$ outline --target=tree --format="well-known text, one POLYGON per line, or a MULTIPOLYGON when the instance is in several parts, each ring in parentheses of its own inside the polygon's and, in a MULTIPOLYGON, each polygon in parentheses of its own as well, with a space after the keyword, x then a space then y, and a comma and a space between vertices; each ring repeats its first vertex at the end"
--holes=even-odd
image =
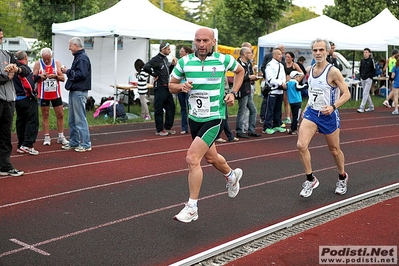
MULTIPOLYGON (((294 24, 308 20, 320 16, 315 13, 309 10, 308 8, 300 7, 294 5, 286 11, 282 17, 278 20, 276 30, 278 30, 294 24)), ((304 29, 305 33, 306 29, 304 29)))
POLYGON ((25 37, 35 37, 33 28, 28 26, 27 22, 24 18, 22 10, 20 7, 20 1, 14 0, 0 0, 0 11, 1 27, 3 30, 6 37, 24 36, 25 37))
MULTIPOLYGON (((336 20, 353 27, 360 25, 370 20, 381 12, 384 8, 388 8, 395 17, 399 18, 399 0, 335 0, 335 6, 326 6, 322 13, 336 20)), ((389 25, 381 25, 381 27, 389 27, 389 25)))
POLYGON ((206 16, 206 22, 209 26, 210 21, 213 20, 213 28, 217 27, 219 34, 219 42, 231 46, 236 46, 245 41, 253 43, 257 43, 258 37, 270 32, 273 26, 282 15, 282 13, 291 5, 291 0, 210 0, 206 0, 205 3, 208 7, 203 10, 208 10, 206 16))
POLYGON ((47 0, 23 0, 22 7, 25 17, 24 17, 38 34, 38 39, 51 44, 52 36, 52 23, 58 23, 65 22, 86 17, 101 11, 100 7, 102 8, 106 8, 117 2, 117 0, 112 1, 110 0, 47 0))
POLYGON ((183 8, 181 4, 182 4, 183 0, 151 0, 149 1, 160 9, 161 1, 163 1, 163 11, 179 18, 187 20, 188 15, 187 11, 183 8))

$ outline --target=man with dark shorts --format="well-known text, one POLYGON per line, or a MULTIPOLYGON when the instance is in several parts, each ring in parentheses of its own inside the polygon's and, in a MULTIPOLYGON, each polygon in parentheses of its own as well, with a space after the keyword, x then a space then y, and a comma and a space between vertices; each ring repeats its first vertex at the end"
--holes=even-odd
POLYGON ((223 128, 223 119, 225 119, 226 105, 230 106, 234 104, 235 97, 242 83, 244 75, 244 70, 231 55, 225 55, 213 51, 213 47, 216 43, 213 30, 209 28, 201 28, 196 31, 194 42, 196 47, 196 52, 180 59, 176 65, 173 72, 169 87, 171 93, 185 92, 189 94, 189 122, 190 130, 193 140, 187 152, 186 160, 189 168, 188 181, 190 194, 189 199, 185 206, 173 219, 186 223, 198 220, 198 209, 197 204, 200 190, 203 178, 203 173, 200 162, 203 158, 221 172, 223 173, 227 183, 228 196, 233 198, 239 193, 239 182, 243 173, 242 169, 238 168, 232 170, 223 156, 218 153, 214 143, 223 128), (234 82, 231 93, 224 95, 224 85, 225 73, 228 69, 235 73, 234 78, 234 82), (185 77, 187 81, 181 84, 180 80, 185 77))
POLYGON ((297 146, 302 164, 303 164, 307 180, 303 184, 300 196, 305 197, 309 197, 314 189, 318 187, 319 183, 318 179, 313 175, 311 163, 311 156, 309 150, 309 144, 316 132, 318 132, 325 135, 327 144, 337 166, 339 176, 336 185, 335 193, 341 195, 345 194, 347 190, 348 175, 344 170, 344 155, 340 148, 340 116, 337 108, 341 106, 350 99, 350 93, 342 75, 340 71, 326 60, 328 52, 331 49, 329 41, 318 38, 311 43, 312 52, 316 62, 313 66, 308 67, 307 71, 309 75, 308 81, 309 85, 309 99, 303 115, 303 119, 300 125, 297 146))
POLYGON ((64 116, 63 105, 61 95, 60 81, 64 83, 64 75, 61 71, 61 64, 59 60, 55 60, 52 56, 52 50, 49 48, 43 48, 40 53, 41 59, 35 63, 33 70, 33 75, 38 77, 38 98, 40 101, 42 116, 42 126, 44 134, 44 140, 43 145, 51 145, 51 138, 49 132, 49 116, 50 104, 51 104, 56 114, 58 134, 57 143, 64 145, 69 144, 64 135, 64 116))

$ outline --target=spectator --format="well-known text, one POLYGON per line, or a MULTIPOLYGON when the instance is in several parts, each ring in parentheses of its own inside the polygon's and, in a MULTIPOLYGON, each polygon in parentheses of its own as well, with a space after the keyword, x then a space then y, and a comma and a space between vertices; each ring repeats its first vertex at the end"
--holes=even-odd
MULTIPOLYGON (((37 94, 35 87, 35 78, 31 70, 29 68, 29 75, 25 77, 14 75, 13 81, 16 92, 16 112, 17 116, 16 121, 16 129, 18 140, 18 144, 17 153, 28 153, 32 155, 38 155, 39 153, 33 146, 37 138, 39 126, 38 107, 38 103, 36 98, 37 94)), ((26 51, 19 51, 15 54, 21 64, 28 65, 28 57, 26 51)))
MULTIPOLYGON (((229 142, 236 142, 240 140, 236 137, 234 135, 231 131, 228 121, 228 108, 226 105, 226 119, 224 119, 223 124, 223 130, 228 139, 229 142)), ((227 77, 225 77, 224 84, 225 92, 225 96, 230 93, 231 93, 230 88, 227 77)), ((215 142, 224 143, 226 142, 226 140, 220 137, 220 133, 218 137, 215 141, 215 142)))
POLYGON ((270 85, 271 89, 266 98, 266 108, 265 119, 262 132, 268 134, 273 134, 276 132, 286 132, 285 128, 281 127, 282 123, 281 119, 282 113, 283 92, 286 88, 286 76, 284 66, 281 62, 282 58, 282 52, 278 49, 273 49, 273 59, 267 64, 266 68, 266 72, 265 81, 270 85))
POLYGON ((256 75, 252 74, 250 69, 251 65, 247 62, 250 62, 253 57, 253 54, 251 49, 247 47, 242 47, 240 50, 240 56, 237 61, 243 67, 244 71, 244 78, 241 86, 238 92, 238 112, 236 122, 236 136, 239 138, 258 137, 262 136, 260 134, 256 133, 255 129, 256 125, 256 108, 253 99, 251 89, 251 81, 257 80, 256 75), (249 119, 248 134, 244 134, 244 115, 246 109, 249 109, 249 119))
MULTIPOLYGON (((188 132, 188 116, 187 112, 188 98, 188 93, 183 92, 179 92, 177 95, 179 101, 181 113, 181 130, 180 134, 187 134, 188 132)), ((192 48, 188 46, 183 46, 180 50, 179 54, 181 58, 185 56, 194 52, 192 48)), ((181 83, 185 83, 185 79, 182 79, 181 83)))
POLYGON ((213 51, 216 41, 213 30, 209 28, 201 28, 196 31, 194 41, 196 49, 195 54, 191 54, 186 58, 181 58, 173 72, 171 81, 169 86, 172 93, 177 93, 182 91, 190 93, 189 116, 189 122, 191 135, 193 140, 187 152, 186 160, 189 168, 188 181, 190 194, 189 199, 186 205, 173 219, 186 223, 198 220, 198 208, 197 204, 203 177, 201 162, 203 158, 221 172, 223 173, 227 183, 228 197, 235 198, 239 191, 239 182, 242 177, 243 173, 242 169, 237 168, 232 170, 223 156, 218 153, 214 142, 222 129, 223 120, 225 119, 226 105, 233 105, 237 93, 242 82, 244 73, 243 69, 231 55, 224 55, 213 51), (235 72, 234 81, 231 93, 224 96, 224 84, 225 72, 228 70, 235 72), (184 83, 179 83, 184 76, 188 80, 184 83), (203 78, 197 78, 199 74, 203 78), (211 84, 208 80, 212 80, 211 84))
MULTIPOLYGON (((264 78, 265 80, 266 78, 266 72, 265 72, 267 64, 273 59, 273 50, 275 49, 279 49, 282 53, 283 55, 280 63, 282 63, 284 67, 285 65, 285 56, 284 49, 285 49, 283 44, 277 44, 274 49, 271 49, 270 53, 266 54, 263 59, 261 67, 261 71, 264 78)), ((260 110, 260 123, 263 124, 264 124, 266 110, 267 102, 267 95, 269 94, 263 95, 263 92, 262 95, 263 97, 260 110)))
POLYGON ((175 112, 175 105, 172 94, 170 92, 168 86, 170 73, 176 63, 176 59, 174 57, 170 65, 167 57, 171 52, 169 43, 160 43, 160 52, 149 61, 145 65, 143 69, 152 76, 154 77, 154 116, 156 128, 156 135, 163 136, 172 135, 177 133, 171 129, 173 127, 175 112), (164 109, 165 111, 165 124, 164 121, 164 109))
POLYGON ((61 91, 60 82, 65 80, 63 73, 61 71, 61 62, 52 58, 52 50, 46 47, 42 49, 40 53, 41 59, 35 63, 32 74, 38 77, 38 98, 40 99, 40 103, 42 115, 42 126, 44 134, 44 138, 43 145, 51 145, 51 140, 49 132, 49 118, 50 102, 55 112, 57 121, 58 138, 56 142, 66 146, 68 142, 64 135, 64 115, 63 104, 61 96, 61 91))
MULTIPOLYGON (((383 70, 385 66, 385 60, 386 59, 382 58, 375 64, 375 77, 385 77, 385 72, 383 72, 383 70)), ((381 80, 379 84, 377 80, 377 82, 373 82, 371 90, 371 95, 375 95, 375 91, 376 87, 375 85, 380 85, 380 87, 385 86, 386 86, 386 82, 381 80)), ((377 89, 379 89, 378 87, 377 89)))
POLYGON ((309 149, 309 143, 317 132, 324 134, 330 152, 333 157, 338 169, 339 176, 336 185, 335 193, 342 195, 347 192, 348 175, 344 169, 344 155, 340 147, 340 120, 339 113, 337 108, 341 106, 350 99, 350 93, 342 75, 338 69, 334 67, 326 61, 327 54, 330 49, 330 43, 326 40, 318 38, 311 43, 312 52, 316 62, 315 65, 308 68, 309 78, 309 94, 313 97, 309 97, 307 106, 304 112, 303 119, 300 125, 297 146, 302 164, 303 164, 307 180, 303 184, 300 196, 305 197, 309 197, 314 189, 318 187, 319 183, 318 179, 313 175, 311 163, 311 157, 309 149))
MULTIPOLYGON (((285 66, 286 80, 290 80, 290 73, 295 70, 295 71, 303 73, 302 72, 302 71, 298 64, 294 62, 295 57, 294 53, 290 52, 286 52, 285 55, 285 62, 286 62, 285 66)), ((291 122, 291 118, 290 120, 291 115, 291 111, 287 96, 287 92, 285 90, 284 93, 284 99, 283 97, 284 104, 285 118, 286 119, 281 122, 285 124, 290 124, 291 122)), ((299 77, 303 78, 303 74, 299 77)))
MULTIPOLYGON (((14 168, 10 161, 10 157, 12 149, 11 135, 16 95, 14 85, 12 81, 14 75, 18 75, 22 77, 26 77, 30 71, 29 67, 20 63, 12 54, 4 50, 0 49, 0 58, 1 62, 8 62, 5 64, 0 64, 0 119, 1 123, 0 130, 0 176, 20 176, 24 174, 24 172, 14 168)), ((2 44, 3 38, 3 32, 0 27, 0 44, 2 44)))
POLYGON ((289 134, 297 135, 298 133, 298 123, 301 112, 302 101, 301 90, 306 89, 308 88, 307 84, 305 85, 299 85, 299 84, 303 77, 303 73, 294 70, 290 74, 290 79, 287 83, 287 91, 288 101, 289 101, 292 113, 292 122, 289 130, 288 128, 287 130, 289 134))
POLYGON ((85 105, 87 100, 88 92, 91 88, 91 62, 84 49, 82 40, 78 37, 74 37, 69 40, 69 49, 74 57, 71 68, 67 69, 64 65, 61 69, 62 73, 66 74, 68 79, 64 88, 69 91, 69 116, 68 120, 70 129, 70 142, 61 148, 68 150, 73 149, 77 152, 86 152, 92 150, 92 145, 90 139, 90 134, 86 116, 86 112, 85 105))
MULTIPOLYGON (((395 59, 396 54, 399 54, 399 50, 395 49, 393 49, 391 53, 391 57, 388 58, 384 67, 383 72, 386 73, 386 69, 388 68, 388 75, 389 79, 388 84, 388 88, 391 89, 392 87, 392 81, 393 81, 391 73, 392 73, 392 69, 396 62, 396 57, 395 59)), ((383 105, 389 108, 389 107, 393 107, 392 103, 393 93, 394 93, 392 89, 389 94, 386 96, 386 100, 383 103, 383 105)))
POLYGON ((363 90, 363 95, 361 103, 359 109, 357 109, 357 112, 360 113, 374 111, 374 106, 371 98, 370 93, 371 86, 373 82, 373 78, 375 73, 375 64, 373 59, 371 55, 371 51, 369 48, 365 48, 363 52, 364 57, 360 62, 359 72, 360 74, 361 82, 363 90), (367 102, 368 103, 368 107, 366 110, 365 108, 367 102))
POLYGON ((137 80, 137 87, 140 99, 141 111, 141 116, 145 121, 151 120, 149 109, 147 103, 147 99, 146 97, 148 93, 148 82, 149 74, 143 70, 144 64, 144 63, 141 59, 137 59, 134 64, 135 69, 137 72, 136 76, 137 80))
POLYGON ((337 59, 337 57, 335 53, 336 46, 335 46, 334 42, 330 41, 330 47, 329 54, 327 56, 327 62, 328 62, 337 68, 338 68, 341 72, 343 68, 342 66, 337 59))
POLYGON ((394 101, 393 99, 395 109, 392 113, 393 115, 397 115, 399 114, 398 109, 399 83, 399 54, 396 54, 395 57, 396 60, 395 65, 392 69, 391 78, 393 79, 393 83, 394 101))

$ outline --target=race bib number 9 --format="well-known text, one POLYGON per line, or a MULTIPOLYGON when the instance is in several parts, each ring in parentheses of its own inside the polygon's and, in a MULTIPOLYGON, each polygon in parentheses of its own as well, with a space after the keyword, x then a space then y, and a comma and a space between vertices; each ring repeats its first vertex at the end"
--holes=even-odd
POLYGON ((324 102, 323 95, 323 89, 319 88, 309 87, 309 94, 308 92, 309 98, 309 105, 312 109, 320 111, 325 104, 324 102))
POLYGON ((189 104, 190 108, 189 112, 191 116, 192 115, 196 117, 209 117, 210 115, 210 97, 207 91, 203 91, 197 90, 199 91, 192 91, 189 96, 189 104))
POLYGON ((44 91, 47 92, 55 92, 57 89, 58 84, 56 79, 47 79, 43 81, 44 83, 44 91))

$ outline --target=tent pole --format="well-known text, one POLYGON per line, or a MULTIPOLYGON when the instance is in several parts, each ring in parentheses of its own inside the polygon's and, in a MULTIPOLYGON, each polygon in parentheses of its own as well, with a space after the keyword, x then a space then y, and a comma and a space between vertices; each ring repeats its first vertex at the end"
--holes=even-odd
POLYGON ((113 115, 113 121, 115 124, 116 120, 116 105, 119 99, 118 98, 118 93, 116 81, 117 73, 117 51, 118 39, 119 35, 115 34, 114 37, 115 37, 114 42, 114 87, 115 91, 114 98, 113 115))

